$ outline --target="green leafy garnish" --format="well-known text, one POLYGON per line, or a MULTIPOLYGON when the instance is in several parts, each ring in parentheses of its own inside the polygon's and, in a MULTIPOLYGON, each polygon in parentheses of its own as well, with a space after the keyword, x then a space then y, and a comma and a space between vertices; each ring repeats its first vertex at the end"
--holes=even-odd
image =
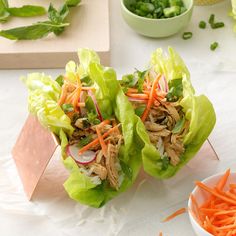
POLYGON ((182 37, 184 40, 188 40, 188 39, 192 38, 193 34, 192 32, 184 32, 182 36, 182 37))
POLYGON ((86 136, 85 138, 83 138, 79 141, 77 146, 80 148, 81 148, 86 145, 90 143, 92 140, 92 135, 90 135, 86 136))
POLYGON ((215 19, 215 15, 213 14, 211 14, 208 21, 210 25, 214 24, 215 19))
POLYGON ((69 7, 74 7, 78 5, 81 1, 82 0, 66 0, 65 4, 69 7))
POLYGON ((141 71, 137 70, 136 73, 138 77, 137 86, 139 94, 140 93, 141 93, 143 89, 143 85, 145 77, 147 70, 143 71, 141 71))
POLYGON ((210 49, 213 51, 219 46, 218 42, 215 42, 210 45, 210 49))
POLYGON ((97 125, 97 124, 101 123, 99 119, 97 118, 97 114, 93 112, 91 112, 87 114, 87 116, 89 123, 93 125, 97 125))
POLYGON ((166 156, 165 155, 162 159, 162 165, 161 169, 163 170, 167 170, 170 163, 170 161, 168 157, 166 156))
POLYGON ((29 17, 40 16, 46 14, 47 11, 46 11, 44 7, 38 6, 29 5, 25 5, 21 7, 13 7, 7 8, 7 10, 11 16, 22 17, 29 17))
POLYGON ((0 22, 6 22, 8 18, 10 15, 10 14, 7 10, 7 9, 9 5, 8 6, 8 1, 6 0, 0 0, 0 22))
POLYGON ((169 87, 169 91, 166 97, 169 102, 173 102, 177 101, 181 96, 182 98, 183 93, 183 89, 182 78, 181 79, 177 79, 171 80, 168 84, 169 87))
POLYGON ((61 87, 64 83, 64 76, 63 75, 59 75, 55 80, 61 87))
POLYGON ((200 21, 199 24, 199 28, 204 29, 206 28, 206 22, 204 21, 200 21))
POLYGON ((142 105, 138 107, 135 109, 135 114, 140 117, 141 117, 146 107, 145 105, 142 105))
POLYGON ((74 108, 72 104, 64 104, 63 103, 62 108, 65 113, 73 112, 74 110, 74 108))
POLYGON ((94 103, 91 97, 87 97, 87 98, 85 102, 85 106, 89 113, 95 113, 96 114, 97 113, 96 110, 94 103))
POLYGON ((183 118, 177 121, 172 131, 173 134, 177 134, 177 133, 181 132, 182 128, 183 129, 185 123, 185 119, 183 116, 183 118))
MULTIPOLYGON (((7 30, 1 30, 0 32, 0 36, 4 37, 11 40, 34 40, 42 38, 47 36, 48 34, 53 33, 56 35, 60 35, 68 25, 70 24, 65 22, 65 18, 69 13, 69 6, 76 6, 72 4, 69 5, 65 4, 60 8, 58 10, 54 8, 52 4, 51 3, 48 9, 48 19, 50 20, 46 21, 38 22, 28 26, 19 27, 7 30)), ((27 7, 23 8, 25 13, 26 15, 26 9, 30 10, 28 5, 27 7)), ((21 14, 20 11, 15 9, 15 14, 17 10, 19 16, 21 14)), ((79 1, 73 1, 74 3, 78 2, 79 4, 79 1)), ((1 10, 0 12, 0 21, 1 19, 1 10)), ((38 9, 38 14, 39 12, 39 6, 38 9)), ((42 9, 40 11, 42 14, 42 9)), ((27 14, 30 14, 29 11, 27 14)), ((1 7, 1 3, 0 1, 0 5, 1 7)), ((33 14, 32 11, 31 14, 33 14)))

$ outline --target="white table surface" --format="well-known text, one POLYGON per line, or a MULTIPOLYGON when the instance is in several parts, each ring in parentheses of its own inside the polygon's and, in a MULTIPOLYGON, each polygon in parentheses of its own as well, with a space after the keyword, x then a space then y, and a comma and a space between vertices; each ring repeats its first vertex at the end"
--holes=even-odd
MULTIPOLYGON (((27 91, 19 80, 19 76, 28 74, 30 70, 22 70, 0 71, 0 144, 0 234, 4 236, 33 235, 37 236, 41 235, 45 236, 54 235, 60 236, 91 235, 102 236, 111 235, 126 236, 157 235, 160 230, 166 235, 173 236, 194 236, 187 214, 183 215, 168 223, 161 223, 162 218, 180 207, 186 206, 188 195, 194 186, 193 181, 224 170, 229 167, 236 171, 235 155, 236 151, 236 35, 233 31, 233 22, 227 15, 230 9, 230 2, 226 1, 210 7, 195 7, 192 20, 186 31, 193 31, 193 39, 185 41, 181 39, 181 33, 167 39, 150 39, 138 35, 129 28, 122 19, 118 0, 111 0, 110 14, 111 18, 111 66, 116 69, 118 76, 130 72, 135 68, 143 69, 148 62, 151 52, 160 46, 166 49, 169 45, 175 48, 181 55, 185 61, 191 73, 192 81, 198 93, 205 93, 213 103, 217 114, 217 123, 210 139, 220 158, 220 161, 212 160, 206 156, 194 159, 172 179, 164 181, 158 181, 145 175, 141 174, 135 185, 130 190, 116 198, 101 209, 93 209, 71 201, 66 195, 59 183, 50 182, 60 178, 60 172, 54 171, 62 165, 57 161, 59 155, 55 155, 56 166, 51 165, 40 184, 34 202, 28 202, 23 193, 22 187, 10 155, 10 151, 27 116, 27 91), (216 18, 225 22, 226 28, 214 30, 209 29, 203 30, 198 28, 198 21, 207 19, 211 13, 215 13, 216 18), (221 46, 214 52, 210 51, 209 46, 213 41, 218 41, 221 46)), ((45 73, 55 76, 64 70, 44 70, 45 73)))

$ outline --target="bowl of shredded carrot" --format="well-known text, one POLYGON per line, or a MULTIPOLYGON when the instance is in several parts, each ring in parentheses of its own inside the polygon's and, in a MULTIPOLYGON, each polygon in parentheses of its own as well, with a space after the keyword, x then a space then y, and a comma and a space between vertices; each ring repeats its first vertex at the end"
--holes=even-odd
POLYGON ((203 236, 235 236, 236 234, 236 172, 231 172, 229 168, 225 173, 218 174, 210 177, 202 181, 196 181, 196 186, 190 196, 188 203, 188 209, 190 220, 196 235, 203 236))

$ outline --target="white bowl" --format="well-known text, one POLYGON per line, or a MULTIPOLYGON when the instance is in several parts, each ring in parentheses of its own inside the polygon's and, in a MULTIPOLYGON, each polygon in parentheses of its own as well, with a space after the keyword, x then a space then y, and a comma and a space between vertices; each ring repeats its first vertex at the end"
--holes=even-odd
MULTIPOLYGON (((199 225, 197 221, 195 220, 190 211, 189 210, 189 215, 190 221, 195 232, 197 236, 211 236, 213 235, 209 233, 199 225)), ((200 205, 202 204, 208 199, 209 195, 208 193, 196 186, 192 192, 192 194, 195 198, 198 204, 200 205)), ((211 187, 215 186, 220 178, 221 176, 225 174, 225 172, 223 173, 217 174, 209 177, 200 182, 202 182, 208 186, 211 187)), ((233 173, 231 172, 225 187, 224 189, 226 190, 229 189, 229 183, 236 183, 236 174, 234 171, 233 173)), ((189 197, 188 205, 188 209, 192 209, 192 202, 190 198, 189 197)))

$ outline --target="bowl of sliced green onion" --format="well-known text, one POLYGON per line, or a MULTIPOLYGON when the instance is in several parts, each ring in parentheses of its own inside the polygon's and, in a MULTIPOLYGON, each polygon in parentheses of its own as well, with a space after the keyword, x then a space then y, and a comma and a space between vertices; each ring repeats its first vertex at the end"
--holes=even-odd
POLYGON ((134 30, 138 33, 150 37, 159 38, 163 37, 167 37, 175 34, 187 26, 191 18, 193 9, 193 0, 121 0, 121 8, 123 17, 127 24, 134 30))

